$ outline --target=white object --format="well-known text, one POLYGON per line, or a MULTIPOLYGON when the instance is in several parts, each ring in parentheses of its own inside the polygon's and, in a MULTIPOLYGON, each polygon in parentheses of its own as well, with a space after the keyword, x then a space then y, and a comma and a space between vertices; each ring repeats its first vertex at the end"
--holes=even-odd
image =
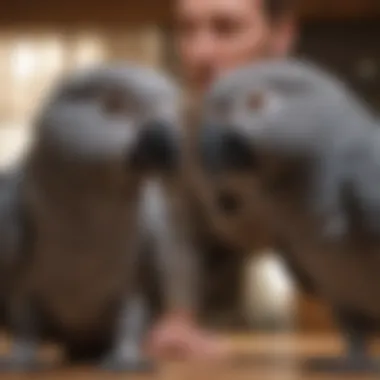
POLYGON ((267 328, 279 330, 290 330, 294 328, 295 322, 297 302, 295 287, 280 257, 273 251, 269 250, 254 254, 254 258, 246 265, 246 282, 244 300, 244 308, 247 318, 254 328, 267 328))
POLYGON ((0 128, 0 169, 3 170, 13 165, 18 162, 26 151, 28 147, 31 140, 31 131, 28 127, 20 125, 2 125, 0 128))

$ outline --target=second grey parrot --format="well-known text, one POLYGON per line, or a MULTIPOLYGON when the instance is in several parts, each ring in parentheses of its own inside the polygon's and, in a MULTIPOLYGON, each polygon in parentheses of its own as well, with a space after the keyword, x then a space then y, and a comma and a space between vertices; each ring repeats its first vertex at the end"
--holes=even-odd
POLYGON ((315 292, 329 302, 346 337, 349 350, 347 358, 313 362, 318 369, 371 371, 380 369, 377 363, 367 356, 366 342, 380 325, 380 191, 380 135, 375 118, 367 108, 339 79, 312 65, 295 60, 269 60, 236 70, 220 79, 211 90, 205 101, 200 145, 205 169, 210 177, 215 179, 238 172, 257 177, 261 193, 261 199, 266 209, 266 219, 277 237, 287 248, 283 255, 292 261, 315 292))

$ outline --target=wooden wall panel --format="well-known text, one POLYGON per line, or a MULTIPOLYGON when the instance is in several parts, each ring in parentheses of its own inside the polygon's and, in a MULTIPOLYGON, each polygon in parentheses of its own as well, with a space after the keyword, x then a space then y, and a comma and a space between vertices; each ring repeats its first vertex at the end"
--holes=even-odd
POLYGON ((361 22, 357 21, 353 22, 343 21, 322 21, 316 22, 310 22, 302 28, 299 44, 299 54, 320 64, 335 73, 344 80, 364 99, 378 112, 380 109, 380 52, 379 48, 380 28, 380 22, 366 20, 361 22))
POLYGON ((305 19, 325 18, 347 18, 380 17, 380 0, 299 0, 300 16, 305 19))
POLYGON ((41 26, 47 25, 48 26, 65 25, 74 27, 79 25, 82 27, 87 25, 92 26, 115 26, 119 27, 128 24, 136 24, 156 22, 165 22, 168 18, 170 14, 170 0, 102 0, 67 0, 63 1, 41 0, 1 0, 0 25, 4 27, 16 24, 23 25, 37 24, 41 26))
MULTIPOLYGON (((50 0, 1 0, 0 25, 4 27, 16 24, 20 25, 33 24, 53 26, 60 25, 71 26, 84 25, 97 26, 102 25, 107 27, 114 26, 122 26, 126 24, 137 24, 153 22, 165 23, 170 21, 173 0, 67 0, 54 1, 50 0)), ((380 0, 299 0, 300 16, 305 19, 326 18, 347 18, 380 17, 380 0)))

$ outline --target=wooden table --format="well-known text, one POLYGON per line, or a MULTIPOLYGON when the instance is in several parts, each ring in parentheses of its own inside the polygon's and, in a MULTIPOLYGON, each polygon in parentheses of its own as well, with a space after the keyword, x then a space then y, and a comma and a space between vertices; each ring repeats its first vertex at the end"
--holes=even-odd
MULTIPOLYGON (((70 368, 52 372, 40 373, 29 375, 0 375, 0 380, 21 380, 25 379, 46 380, 82 380, 86 379, 91 380, 128 379, 135 380, 139 379, 146 380, 240 380, 289 380, 307 379, 324 380, 347 379, 347 375, 335 376, 328 374, 314 374, 306 372, 302 367, 302 360, 308 356, 317 354, 328 355, 335 355, 342 352, 342 343, 338 336, 328 335, 309 336, 293 335, 250 335, 238 336, 226 338, 231 347, 233 355, 230 360, 226 360, 222 363, 193 362, 181 363, 160 363, 157 373, 150 375, 118 375, 108 374, 89 368, 70 368)), ((348 377, 353 380, 377 378, 374 376, 353 376, 348 377)), ((377 343, 373 349, 379 352, 377 343)), ((0 347, 5 350, 5 343, 0 347)))

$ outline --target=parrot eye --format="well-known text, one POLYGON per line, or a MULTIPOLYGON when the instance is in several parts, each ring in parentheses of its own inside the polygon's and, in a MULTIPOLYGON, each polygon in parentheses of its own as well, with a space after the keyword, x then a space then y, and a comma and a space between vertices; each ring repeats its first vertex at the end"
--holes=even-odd
POLYGON ((266 99, 265 100, 265 95, 261 92, 257 92, 255 93, 251 93, 248 97, 246 105, 249 111, 253 111, 254 112, 262 110, 264 108, 266 99))
POLYGON ((101 97, 101 101, 103 110, 107 115, 114 116, 132 116, 137 113, 138 105, 135 99, 131 96, 121 91, 110 91, 101 97))
POLYGON ((110 115, 117 115, 123 113, 124 109, 124 99, 121 93, 117 91, 112 91, 104 96, 102 100, 102 105, 105 112, 106 113, 110 115))

